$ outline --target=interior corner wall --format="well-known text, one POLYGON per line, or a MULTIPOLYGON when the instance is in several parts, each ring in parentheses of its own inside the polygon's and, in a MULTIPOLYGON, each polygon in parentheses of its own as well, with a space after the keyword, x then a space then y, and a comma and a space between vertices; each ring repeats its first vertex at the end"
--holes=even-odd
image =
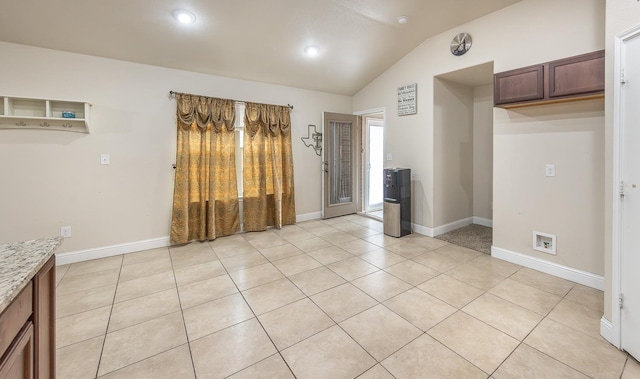
POLYGON ((486 85, 473 88, 473 216, 486 220, 492 220, 493 184, 493 85, 486 85))
MULTIPOLYGON (((523 0, 510 6, 435 36, 425 41, 354 96, 353 107, 356 111, 386 106, 385 153, 393 153, 393 165, 411 167, 415 175, 413 187, 423 189, 414 193, 414 223, 427 228, 434 228, 435 153, 434 148, 434 76, 494 61, 494 73, 603 49, 605 45, 605 0, 523 0), (396 111, 397 87, 416 82, 418 90, 417 115, 399 117, 396 111), (453 56, 449 51, 449 42, 460 31, 471 33, 474 46, 464 56, 453 56)), ((532 230, 558 234, 558 256, 543 255, 543 259, 599 275, 604 271, 603 241, 602 237, 604 209, 603 182, 603 133, 604 115, 601 101, 561 106, 542 106, 532 108, 532 113, 495 109, 494 114, 494 153, 493 206, 494 246, 526 255, 539 257, 532 249, 532 230), (543 176, 545 163, 556 163, 558 176, 552 182, 543 176), (546 193, 544 200, 538 195, 527 196, 537 191, 546 193), (576 201, 576 190, 581 201, 579 210, 576 201), (569 224, 580 232, 567 230, 569 224), (514 180, 513 174, 525 181, 514 180), (514 213, 510 205, 520 210, 514 213), (562 219, 565 226, 557 225, 562 219)))
POLYGON ((321 125, 322 111, 352 113, 351 97, 158 67, 0 42, 0 96, 28 97, 88 101, 92 103, 90 134, 35 130, 0 130, 0 155, 2 184, 0 190, 0 243, 4 243, 58 235, 61 226, 72 225, 72 237, 65 240, 58 252, 76 251, 168 237, 171 214, 176 144, 175 101, 168 98, 169 90, 272 104, 293 104, 292 125, 296 211, 298 215, 319 214, 321 207, 321 159, 311 148, 305 148, 299 138, 307 137, 307 124, 321 125), (111 155, 111 165, 99 165, 102 152, 111 155))
POLYGON ((614 61, 614 44, 617 35, 640 25, 640 3, 632 0, 606 0, 606 46, 605 53, 606 69, 605 98, 605 126, 604 131, 605 151, 604 200, 605 206, 604 252, 605 272, 605 310, 604 317, 612 321, 612 306, 613 302, 612 287, 612 226, 614 193, 613 172, 613 127, 614 112, 613 101, 614 95, 613 91, 615 78, 614 61))
POLYGON ((434 78, 434 85, 434 176, 434 222, 435 228, 441 226, 471 217, 473 213, 473 113, 474 104, 472 88, 437 78, 434 78))

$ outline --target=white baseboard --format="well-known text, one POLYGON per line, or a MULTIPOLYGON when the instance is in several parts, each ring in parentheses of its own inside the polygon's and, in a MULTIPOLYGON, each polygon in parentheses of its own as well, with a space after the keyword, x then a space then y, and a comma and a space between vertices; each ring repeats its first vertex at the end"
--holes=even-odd
POLYGON ((473 223, 473 217, 467 217, 469 218, 462 219, 443 225, 434 228, 434 236, 435 236, 449 232, 471 224, 473 223))
POLYGON ((481 218, 482 217, 473 216, 473 224, 476 224, 488 227, 493 227, 493 223, 491 219, 481 218))
POLYGON ((427 227, 413 223, 412 224, 412 232, 430 237, 434 237, 434 229, 429 227, 427 227))
POLYGON ((103 258, 123 254, 158 248, 169 246, 169 236, 139 241, 84 250, 56 254, 56 265, 62 265, 80 262, 89 260, 103 258))
POLYGON ((610 343, 617 347, 618 348, 620 348, 618 339, 614 337, 613 324, 603 316, 600 321, 600 335, 610 343))
POLYGON ((491 246, 491 256, 513 263, 552 275, 581 284, 593 288, 600 290, 604 290, 604 277, 599 275, 580 270, 538 258, 494 246, 491 246))
MULTIPOLYGON (((56 265, 62 265, 108 257, 123 254, 130 253, 157 248, 166 247, 170 245, 168 236, 158 238, 139 241, 121 244, 76 251, 56 254, 56 265)), ((314 212, 295 216, 297 222, 307 221, 321 218, 321 212, 314 212)))
POLYGON ((296 215, 296 222, 300 222, 314 220, 323 218, 322 217, 322 212, 318 211, 319 212, 315 212, 304 214, 296 215))

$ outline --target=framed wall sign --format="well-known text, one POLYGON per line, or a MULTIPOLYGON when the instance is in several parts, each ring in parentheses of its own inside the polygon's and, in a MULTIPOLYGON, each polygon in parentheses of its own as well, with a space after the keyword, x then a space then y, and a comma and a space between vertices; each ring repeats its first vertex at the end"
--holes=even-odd
POLYGON ((401 116, 408 115, 412 115, 417 113, 417 83, 406 85, 398 87, 397 91, 398 99, 398 115, 401 116))

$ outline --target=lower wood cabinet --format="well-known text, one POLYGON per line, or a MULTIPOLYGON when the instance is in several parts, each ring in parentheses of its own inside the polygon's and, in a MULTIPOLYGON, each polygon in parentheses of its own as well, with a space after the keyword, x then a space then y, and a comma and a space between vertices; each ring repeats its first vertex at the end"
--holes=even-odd
POLYGON ((0 366, 0 378, 15 379, 34 378, 34 330, 33 323, 29 321, 23 328, 16 338, 14 342, 6 353, 0 366))
POLYGON ((55 257, 52 257, 35 276, 33 280, 34 292, 34 302, 35 350, 35 378, 55 378, 55 372, 55 288, 56 284, 55 271, 55 257))
POLYGON ((25 378, 48 379, 55 379, 55 256, 52 256, 9 306, 0 315, 0 379, 21 379, 25 378))

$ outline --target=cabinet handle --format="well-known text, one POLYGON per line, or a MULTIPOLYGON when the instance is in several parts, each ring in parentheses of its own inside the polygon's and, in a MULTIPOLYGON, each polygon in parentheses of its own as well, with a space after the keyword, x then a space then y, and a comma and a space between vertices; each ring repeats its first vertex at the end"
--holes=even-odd
POLYGON ((63 127, 68 128, 72 128, 73 125, 69 123, 66 123, 62 125, 63 127))
POLYGON ((41 123, 40 126, 43 127, 50 127, 50 124, 49 123, 45 121, 46 122, 41 123))
POLYGON ((17 126, 24 126, 28 125, 23 121, 19 121, 21 122, 17 122, 16 125, 17 126))

